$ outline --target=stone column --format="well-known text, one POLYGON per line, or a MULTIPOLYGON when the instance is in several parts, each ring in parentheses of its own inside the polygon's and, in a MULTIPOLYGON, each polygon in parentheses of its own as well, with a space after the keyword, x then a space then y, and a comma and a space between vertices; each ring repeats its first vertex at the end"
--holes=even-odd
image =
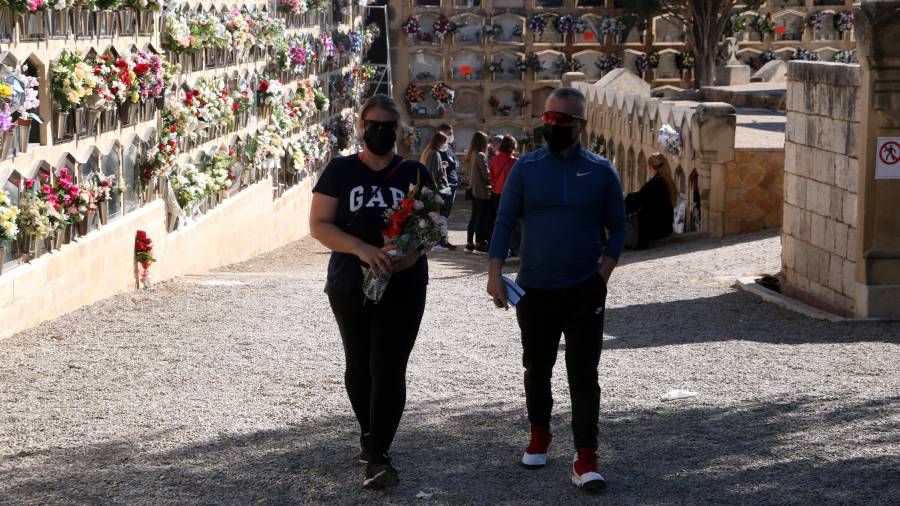
POLYGON ((720 237, 725 235, 726 165, 734 160, 735 156, 736 110, 731 104, 716 102, 707 102, 699 105, 691 119, 691 142, 695 160, 695 166, 698 170, 701 198, 702 231, 714 237, 720 237))
POLYGON ((876 179, 877 141, 878 137, 900 137, 900 46, 896 41, 900 28, 900 0, 863 0, 855 13, 861 76, 860 101, 859 153, 858 236, 855 247, 858 260, 855 276, 857 316, 867 318, 900 318, 900 179, 876 179))

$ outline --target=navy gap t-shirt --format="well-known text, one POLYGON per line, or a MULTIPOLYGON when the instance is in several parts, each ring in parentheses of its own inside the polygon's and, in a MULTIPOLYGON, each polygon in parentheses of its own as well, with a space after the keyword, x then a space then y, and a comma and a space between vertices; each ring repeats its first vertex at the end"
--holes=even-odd
MULTIPOLYGON (((382 247, 384 243, 382 235, 386 222, 384 216, 388 209, 396 207, 409 191, 409 186, 417 183, 417 175, 421 175, 421 183, 433 187, 433 182, 425 166, 416 161, 406 160, 396 155, 389 165, 380 171, 372 171, 356 154, 334 158, 325 168, 313 191, 339 200, 334 222, 342 230, 374 246, 382 247), (387 181, 388 176, 394 167, 398 168, 387 181)), ((329 262, 326 289, 348 290, 359 289, 363 280, 362 267, 368 267, 355 255, 333 251, 329 262)), ((393 274, 391 284, 425 284, 428 280, 427 261, 424 254, 415 265, 406 270, 393 274)))

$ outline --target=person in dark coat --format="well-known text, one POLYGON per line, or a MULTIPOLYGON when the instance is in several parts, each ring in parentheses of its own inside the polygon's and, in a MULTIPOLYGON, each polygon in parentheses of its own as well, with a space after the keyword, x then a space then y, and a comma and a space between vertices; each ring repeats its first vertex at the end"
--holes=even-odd
POLYGON ((642 187, 639 191, 628 194, 625 199, 626 213, 629 217, 629 228, 626 242, 626 246, 633 249, 645 249, 651 242, 671 236, 673 231, 674 209, 677 202, 678 194, 672 176, 671 169, 665 156, 659 153, 654 153, 648 160, 647 170, 651 177, 642 187))

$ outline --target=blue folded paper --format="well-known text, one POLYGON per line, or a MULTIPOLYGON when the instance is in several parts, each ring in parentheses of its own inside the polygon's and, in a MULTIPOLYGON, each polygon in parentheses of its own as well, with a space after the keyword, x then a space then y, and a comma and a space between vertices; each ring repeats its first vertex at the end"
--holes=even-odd
POLYGON ((505 276, 502 277, 507 297, 507 300, 509 304, 513 306, 517 305, 521 298, 525 295, 525 291, 511 279, 505 276))

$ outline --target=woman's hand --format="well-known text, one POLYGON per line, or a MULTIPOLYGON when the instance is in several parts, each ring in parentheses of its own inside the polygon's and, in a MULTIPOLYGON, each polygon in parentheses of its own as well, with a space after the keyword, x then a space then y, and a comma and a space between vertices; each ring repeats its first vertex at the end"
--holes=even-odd
POLYGON ((385 273, 389 273, 393 271, 393 264, 392 260, 384 250, 369 244, 363 243, 355 253, 361 260, 370 266, 376 274, 385 273))
MULTIPOLYGON (((405 256, 392 257, 392 268, 393 272, 398 272, 403 271, 413 266, 419 259, 422 256, 423 252, 418 249, 415 249, 405 256)), ((382 250, 386 253, 396 248, 395 245, 386 245, 382 250)))

